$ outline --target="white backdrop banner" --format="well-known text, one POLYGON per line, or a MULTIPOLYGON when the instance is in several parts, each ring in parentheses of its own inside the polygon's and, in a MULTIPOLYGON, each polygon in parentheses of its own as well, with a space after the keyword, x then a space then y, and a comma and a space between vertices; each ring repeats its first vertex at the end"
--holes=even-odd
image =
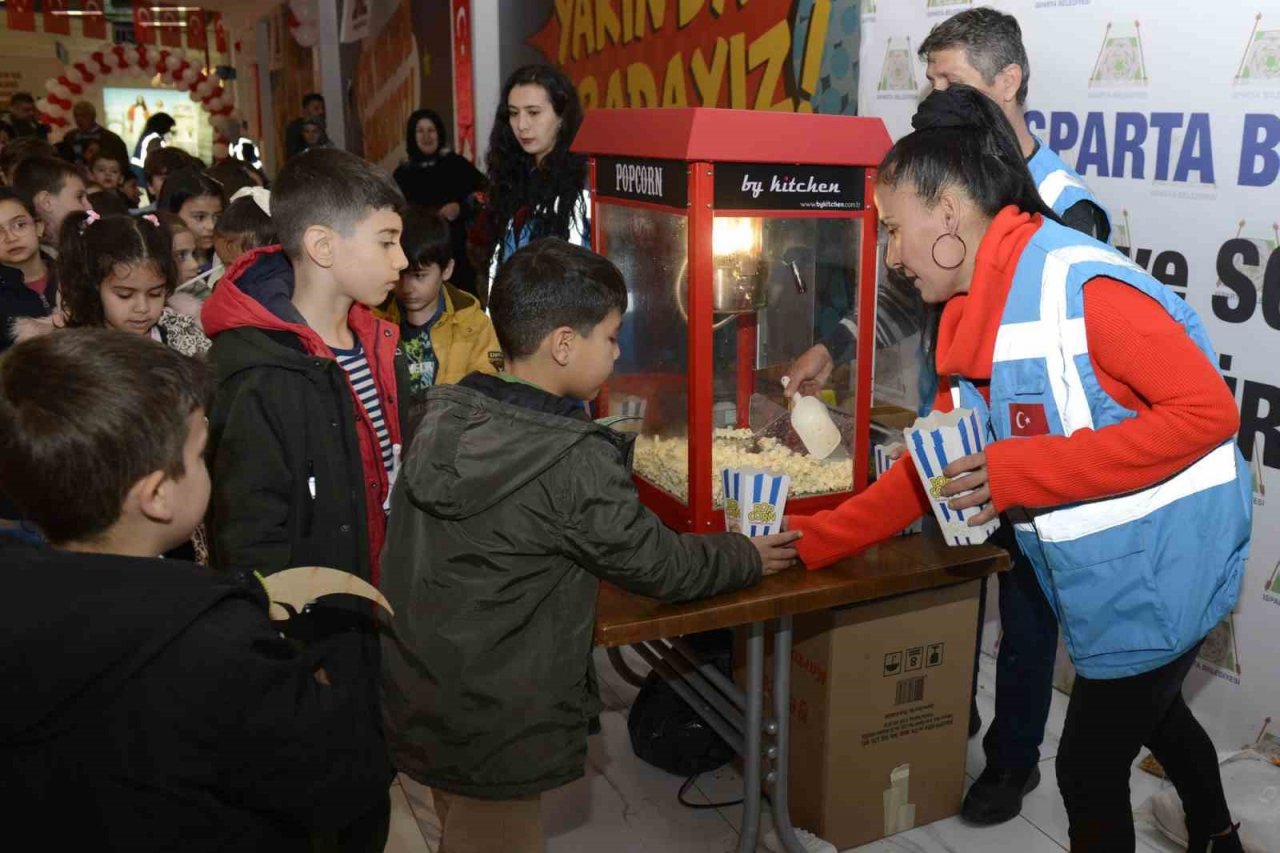
MULTIPOLYGON (((1280 157, 1280 1, 1270 0, 997 0, 985 3, 1019 18, 1030 63, 1028 118, 1029 128, 1081 174, 1113 216, 1113 244, 1194 306, 1208 327, 1241 413, 1240 446, 1253 471, 1255 512, 1252 552, 1237 611, 1210 635, 1186 687, 1194 708, 1220 748, 1234 748, 1257 739, 1269 716, 1278 720, 1269 745, 1280 746, 1280 445, 1280 196, 1275 189, 1280 157)), ((863 0, 859 113, 883 117, 894 139, 910 131, 910 116, 929 87, 916 51, 931 28, 952 15, 982 4, 958 0, 863 0)))

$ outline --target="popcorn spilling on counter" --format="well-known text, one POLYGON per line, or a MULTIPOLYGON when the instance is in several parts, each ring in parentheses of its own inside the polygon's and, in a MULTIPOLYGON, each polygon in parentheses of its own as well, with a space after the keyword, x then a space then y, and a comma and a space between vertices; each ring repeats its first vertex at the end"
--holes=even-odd
MULTIPOLYGON (((852 487, 852 466, 847 458, 819 460, 790 450, 773 437, 759 439, 758 453, 753 446, 751 429, 714 429, 712 447, 712 477, 713 505, 723 507, 724 493, 721 469, 750 469, 791 476, 790 497, 850 491, 852 487)), ((634 471, 654 485, 687 502, 688 441, 684 438, 663 438, 659 436, 642 436, 636 441, 634 471)))

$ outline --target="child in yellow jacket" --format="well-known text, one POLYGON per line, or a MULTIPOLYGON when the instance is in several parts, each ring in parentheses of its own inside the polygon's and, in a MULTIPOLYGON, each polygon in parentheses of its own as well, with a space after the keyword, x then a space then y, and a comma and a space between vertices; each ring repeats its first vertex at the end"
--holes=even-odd
POLYGON ((502 368, 502 354, 492 324, 475 297, 448 283, 454 267, 448 224, 435 213, 419 209, 410 209, 404 214, 401 245, 410 264, 402 273, 393 299, 381 314, 401 326, 401 345, 409 365, 411 395, 411 421, 416 422, 413 411, 427 389, 436 384, 454 384, 472 372, 495 374, 502 368))

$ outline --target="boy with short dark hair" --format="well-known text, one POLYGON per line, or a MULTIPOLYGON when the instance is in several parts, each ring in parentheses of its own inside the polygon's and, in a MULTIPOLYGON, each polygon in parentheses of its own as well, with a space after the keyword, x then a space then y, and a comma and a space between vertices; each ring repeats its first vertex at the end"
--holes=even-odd
POLYGON ((281 172, 272 199, 272 213, 281 245, 254 250, 234 263, 203 309, 202 319, 213 342, 212 357, 218 371, 219 397, 211 417, 214 487, 211 515, 214 562, 221 569, 267 573, 298 565, 330 565, 376 583, 395 445, 400 445, 400 383, 407 375, 395 325, 374 316, 368 306, 380 304, 394 287, 406 262, 399 243, 402 198, 395 186, 372 165, 344 151, 328 150, 294 158, 281 172))
MULTIPOLYGON (((213 495, 208 519, 212 565, 225 572, 270 574, 294 566, 320 565, 350 572, 378 586, 380 554, 386 527, 386 504, 398 464, 401 416, 408 379, 396 325, 375 317, 369 307, 383 303, 407 264, 399 243, 403 197, 387 176, 366 161, 341 150, 329 149, 295 157, 281 170, 272 197, 272 216, 281 244, 247 252, 232 265, 202 309, 202 322, 211 339, 219 395, 210 418, 213 495)), ((378 644, 365 610, 320 604, 290 623, 297 638, 309 639, 357 629, 364 637, 368 672, 378 671, 378 644)), ((390 801, 370 818, 372 831, 349 841, 346 850, 382 850, 390 801)))
POLYGON ((16 192, 30 200, 44 225, 42 243, 47 253, 56 258, 62 224, 68 214, 75 211, 87 211, 92 209, 87 194, 86 184, 75 166, 57 157, 32 156, 19 163, 14 172, 13 185, 16 192))
POLYGON ((99 151, 90 158, 86 158, 86 164, 93 180, 105 191, 118 191, 122 181, 122 177, 127 167, 117 156, 108 152, 99 151))
POLYGON ((19 343, 0 363, 0 479, 7 493, 50 540, 49 548, 0 542, 7 592, 0 601, 0 705, 0 777, 10 834, 32 838, 54 826, 68 849, 151 850, 307 850, 312 832, 332 831, 384 798, 389 771, 358 643, 343 637, 301 653, 270 623, 261 587, 214 576, 198 566, 157 556, 187 539, 204 514, 210 484, 203 457, 210 386, 206 367, 144 337, 83 327, 19 343), (75 820, 65 820, 65 804, 79 803, 75 820))
POLYGON ((413 207, 405 213, 401 244, 410 266, 402 272, 387 317, 400 325, 402 346, 409 368, 412 410, 409 423, 416 423, 416 413, 427 389, 437 384, 454 384, 472 372, 496 374, 502 365, 502 353, 491 322, 475 297, 455 287, 449 282, 455 267, 449 224, 435 212, 413 207))
POLYGON ((665 600, 685 600, 741 589, 794 561, 793 532, 752 540, 735 533, 708 535, 676 534, 641 504, 629 471, 633 439, 586 419, 582 401, 592 399, 612 372, 628 292, 617 267, 598 255, 556 239, 543 239, 518 250, 498 271, 489 307, 509 371, 496 377, 472 373, 456 386, 432 387, 393 499, 383 590, 395 609, 394 634, 384 640, 384 710, 393 761, 399 769, 433 788, 446 850, 540 851, 544 848, 538 805, 541 792, 566 784, 583 774, 588 723, 600 709, 590 657, 598 579, 665 600))
POLYGON ((169 173, 191 167, 202 168, 202 164, 184 150, 173 146, 167 146, 155 149, 146 155, 143 166, 143 177, 146 183, 146 189, 150 203, 148 207, 153 209, 169 173))

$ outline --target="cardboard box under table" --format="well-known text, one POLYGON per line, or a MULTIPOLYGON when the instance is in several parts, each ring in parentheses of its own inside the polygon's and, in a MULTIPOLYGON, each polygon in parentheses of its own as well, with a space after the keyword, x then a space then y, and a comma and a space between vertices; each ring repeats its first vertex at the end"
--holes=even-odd
MULTIPOLYGON (((793 823, 825 838, 842 850, 958 814, 962 801, 980 581, 974 581, 795 617, 790 670, 790 806, 793 823)), ((745 661, 745 631, 738 632, 735 661, 745 661)), ((745 683, 745 662, 735 672, 739 685, 745 683)), ((766 648, 766 673, 773 667, 772 648, 766 648)), ((766 698, 772 695, 772 684, 766 679, 766 698)))
POLYGON ((743 757, 744 805, 739 851, 756 851, 762 791, 768 793, 775 826, 788 853, 803 853, 791 830, 793 809, 798 825, 827 837, 841 849, 957 813, 961 799, 977 617, 977 579, 1008 568, 1007 552, 989 545, 948 547, 934 529, 923 534, 892 539, 822 571, 791 570, 767 577, 754 588, 697 602, 668 604, 601 584, 594 641, 609 648, 611 662, 628 680, 641 681, 620 656, 617 647, 630 644, 743 757), (713 667, 699 661, 680 636, 723 628, 741 628, 738 687, 713 667), (766 662, 766 640, 781 653, 766 662), (766 670, 772 694, 766 704, 766 670))

